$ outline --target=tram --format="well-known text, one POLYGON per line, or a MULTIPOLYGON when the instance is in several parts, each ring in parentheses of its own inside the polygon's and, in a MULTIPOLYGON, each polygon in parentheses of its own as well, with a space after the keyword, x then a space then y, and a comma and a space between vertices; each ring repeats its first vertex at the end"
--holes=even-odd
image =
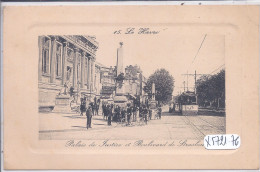
POLYGON ((183 115, 197 115, 198 113, 198 108, 197 99, 196 101, 197 97, 196 94, 194 92, 186 91, 188 92, 184 92, 178 97, 177 102, 178 102, 177 107, 178 111, 183 115))

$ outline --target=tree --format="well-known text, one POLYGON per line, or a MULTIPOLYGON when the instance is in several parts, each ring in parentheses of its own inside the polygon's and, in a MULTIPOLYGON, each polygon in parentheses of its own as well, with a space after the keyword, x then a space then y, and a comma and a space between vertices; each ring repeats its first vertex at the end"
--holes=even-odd
POLYGON ((167 70, 162 68, 155 71, 148 79, 145 88, 144 86, 144 90, 147 94, 148 93, 150 99, 152 96, 152 83, 155 83, 155 91, 156 89, 155 99, 160 102, 165 103, 169 102, 172 98, 172 94, 174 87, 174 79, 169 73, 167 70))
POLYGON ((126 76, 125 75, 126 79, 137 80, 138 78, 138 73, 142 73, 142 72, 139 66, 135 65, 135 66, 130 65, 125 68, 126 76))
POLYGON ((201 106, 206 106, 210 105, 211 107, 220 108, 220 107, 224 108, 225 106, 225 70, 221 70, 220 72, 210 77, 206 76, 203 77, 197 81, 197 88, 198 100, 198 104, 201 106))

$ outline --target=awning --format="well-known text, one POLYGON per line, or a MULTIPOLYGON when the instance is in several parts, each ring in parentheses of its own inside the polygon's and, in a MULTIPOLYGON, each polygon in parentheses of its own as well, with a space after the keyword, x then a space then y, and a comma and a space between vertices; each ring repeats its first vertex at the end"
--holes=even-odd
POLYGON ((129 100, 125 97, 127 96, 115 96, 114 98, 114 102, 121 102, 119 103, 123 102, 127 102, 129 100))

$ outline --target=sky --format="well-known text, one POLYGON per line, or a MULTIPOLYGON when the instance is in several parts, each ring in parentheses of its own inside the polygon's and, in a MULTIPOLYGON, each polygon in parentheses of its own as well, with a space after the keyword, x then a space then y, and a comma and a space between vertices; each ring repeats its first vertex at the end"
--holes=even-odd
MULTIPOLYGON (((105 32, 96 35, 96 40, 99 44, 99 48, 96 55, 96 60, 100 63, 106 66, 116 66, 117 50, 119 46, 119 42, 123 42, 123 54, 124 68, 128 65, 138 65, 142 69, 144 76, 148 78, 155 70, 162 68, 168 70, 175 80, 175 86, 173 95, 177 95, 181 91, 183 91, 184 87, 183 81, 188 82, 189 90, 193 91, 194 83, 194 76, 187 77, 181 74, 188 74, 186 73, 194 74, 196 69, 197 74, 214 74, 224 67, 225 61, 225 39, 224 35, 219 35, 204 33, 197 34, 187 33, 183 34, 174 32, 174 28, 157 27, 150 30, 160 31, 159 34, 148 35, 138 34, 136 32, 133 34, 112 34, 117 29, 113 28, 110 28, 105 32)), ((128 28, 121 28, 120 30, 124 31, 128 28)), ((134 29, 138 30, 138 27, 134 29)))

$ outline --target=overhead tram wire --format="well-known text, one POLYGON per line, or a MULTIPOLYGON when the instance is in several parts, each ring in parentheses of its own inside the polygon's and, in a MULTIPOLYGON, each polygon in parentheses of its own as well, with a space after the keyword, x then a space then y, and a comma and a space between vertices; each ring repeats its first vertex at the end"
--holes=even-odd
MULTIPOLYGON (((187 85, 188 87, 188 77, 189 73, 188 75, 188 70, 194 62, 195 61, 197 57, 204 42, 207 36, 207 35, 206 33, 202 41, 198 50, 197 51, 197 52, 189 66, 187 70, 187 85)), ((196 71, 195 70, 195 72, 196 72, 196 71)), ((196 76, 195 77, 196 79, 196 76)), ((187 88, 187 89, 188 89, 189 88, 187 88)))
POLYGON ((203 39, 197 52, 192 62, 192 65, 196 59, 199 52, 206 38, 207 34, 206 33, 203 39))

